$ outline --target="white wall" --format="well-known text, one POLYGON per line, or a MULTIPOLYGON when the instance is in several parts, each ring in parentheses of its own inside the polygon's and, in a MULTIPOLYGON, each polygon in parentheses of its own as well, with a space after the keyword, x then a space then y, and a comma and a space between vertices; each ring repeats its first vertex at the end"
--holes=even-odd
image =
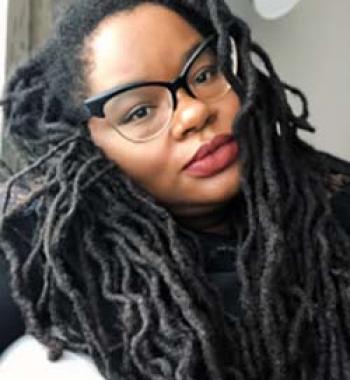
POLYGON ((284 80, 301 88, 309 99, 310 113, 310 120, 317 129, 316 134, 312 135, 302 133, 308 140, 320 149, 328 151, 350 161, 350 120, 349 116, 350 104, 350 0, 303 0, 286 16, 277 20, 271 21, 264 20, 255 13, 250 0, 226 0, 233 12, 247 21, 252 29, 253 38, 263 46, 268 52, 273 61, 277 71, 284 80))
MULTIPOLYGON (((0 0, 0 99, 2 96, 5 78, 6 62, 6 51, 7 29, 7 10, 8 0, 0 0)), ((0 109, 0 136, 2 135, 3 114, 0 109)), ((0 153, 1 155, 1 139, 0 137, 0 153)))

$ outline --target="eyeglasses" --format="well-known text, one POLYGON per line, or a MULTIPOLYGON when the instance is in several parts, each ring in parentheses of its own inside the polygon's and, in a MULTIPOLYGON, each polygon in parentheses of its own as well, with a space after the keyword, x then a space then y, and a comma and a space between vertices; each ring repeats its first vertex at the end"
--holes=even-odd
MULTIPOLYGON (((200 44, 187 61, 177 79, 171 82, 154 81, 150 82, 141 81, 119 86, 83 101, 90 117, 94 116, 106 119, 115 130, 126 139, 135 142, 144 142, 152 139, 159 135, 169 124, 177 105, 176 91, 182 87, 192 97, 207 102, 215 101, 224 96, 231 88, 219 66, 216 50, 217 35, 211 35, 200 44)), ((237 52, 235 41, 231 37, 231 58, 233 66, 232 72, 236 76, 238 71, 237 52)))

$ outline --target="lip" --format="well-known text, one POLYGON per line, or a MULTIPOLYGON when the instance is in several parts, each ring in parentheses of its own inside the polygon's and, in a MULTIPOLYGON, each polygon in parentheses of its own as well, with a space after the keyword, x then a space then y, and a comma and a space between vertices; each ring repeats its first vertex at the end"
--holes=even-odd
POLYGON ((184 165, 183 170, 185 170, 197 161, 199 161, 211 154, 221 146, 229 142, 234 140, 233 136, 229 134, 221 134, 215 137, 208 143, 203 144, 196 152, 192 158, 184 165))
POLYGON ((239 151, 237 141, 233 140, 230 140, 226 143, 221 145, 215 150, 209 154, 205 155, 202 159, 195 161, 191 164, 185 169, 186 174, 192 177, 201 178, 206 178, 211 177, 218 174, 232 166, 237 160, 239 151))

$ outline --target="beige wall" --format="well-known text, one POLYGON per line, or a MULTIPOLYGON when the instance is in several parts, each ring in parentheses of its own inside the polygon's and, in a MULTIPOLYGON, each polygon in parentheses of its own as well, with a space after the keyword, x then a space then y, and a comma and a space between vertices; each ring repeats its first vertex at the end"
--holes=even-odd
POLYGON ((317 133, 309 138, 309 134, 305 135, 317 148, 328 151, 350 160, 350 121, 348 113, 350 109, 350 0, 331 1, 327 0, 302 0, 291 13, 283 18, 273 21, 265 21, 254 12, 251 2, 246 0, 227 0, 232 10, 246 20, 252 29, 254 39, 265 47, 272 59, 279 74, 287 81, 300 87, 308 96, 310 105, 311 121, 317 128, 317 133))

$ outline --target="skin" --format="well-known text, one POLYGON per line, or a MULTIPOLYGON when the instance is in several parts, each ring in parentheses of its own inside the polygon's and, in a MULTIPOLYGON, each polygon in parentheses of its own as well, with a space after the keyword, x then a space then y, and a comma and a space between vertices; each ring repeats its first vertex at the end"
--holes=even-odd
MULTIPOLYGON (((216 175, 205 178, 194 178, 181 169, 192 157, 201 145, 213 139, 216 135, 231 133, 232 123, 240 107, 240 100, 232 89, 223 97, 211 103, 205 103, 188 95, 184 90, 177 91, 178 105, 168 128, 153 140, 141 143, 130 142, 118 134, 105 119, 93 117, 87 123, 93 142, 133 180, 151 194, 172 213, 179 222, 188 227, 205 231, 225 233, 226 227, 224 222, 227 203, 238 193, 240 180, 240 165, 237 161, 216 175)), ((189 49, 203 39, 202 35, 177 13, 163 6, 152 4, 143 4, 130 11, 120 12, 101 21, 97 28, 86 42, 84 53, 88 57, 89 67, 86 76, 90 96, 96 95, 117 85, 142 80, 154 80, 169 81, 177 77, 183 67, 182 58, 189 49)))

